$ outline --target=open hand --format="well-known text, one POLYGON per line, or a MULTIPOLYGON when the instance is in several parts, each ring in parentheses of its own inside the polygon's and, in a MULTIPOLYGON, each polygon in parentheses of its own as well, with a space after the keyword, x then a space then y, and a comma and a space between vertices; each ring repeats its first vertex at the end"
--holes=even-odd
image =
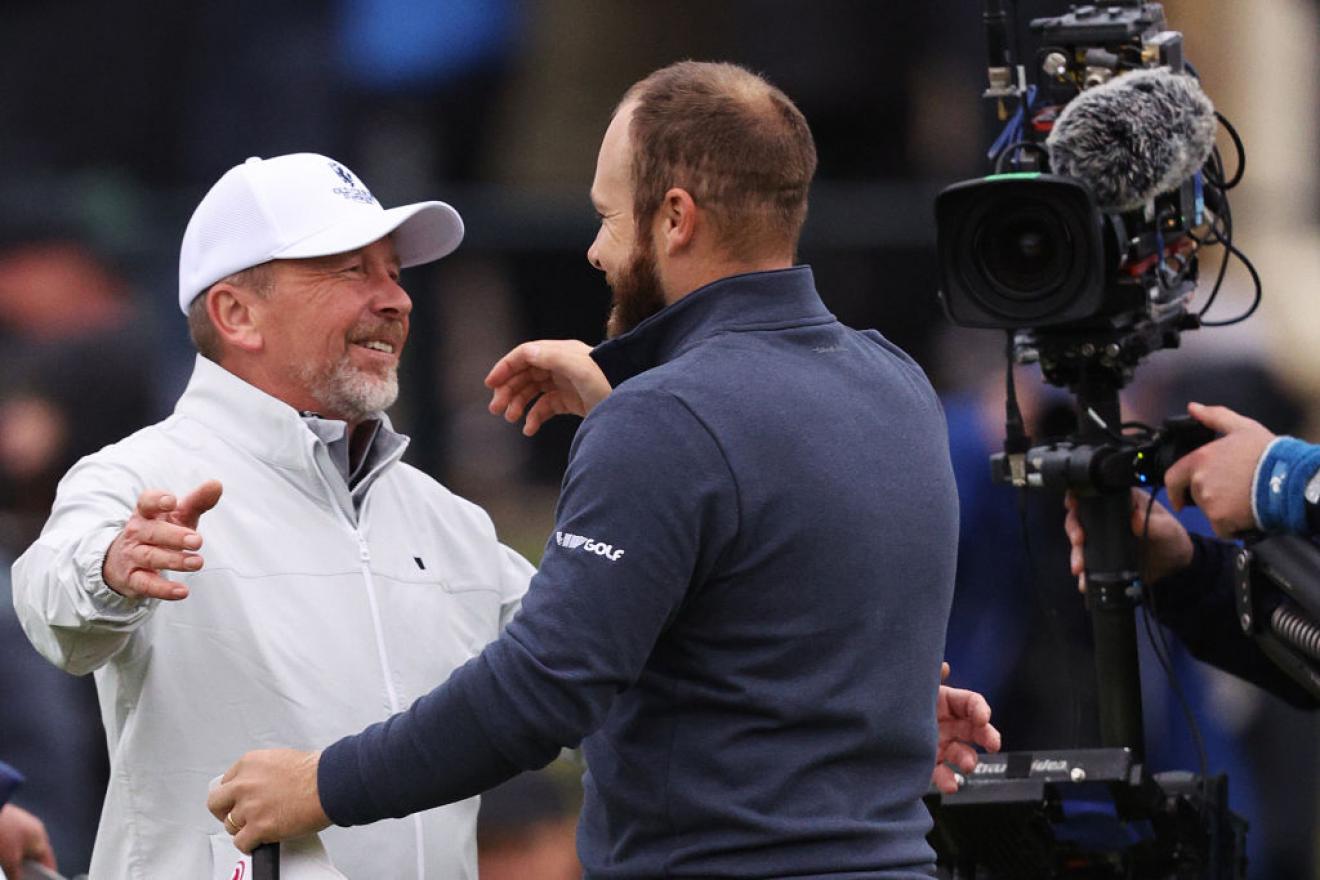
POLYGON ((510 422, 516 422, 526 413, 523 434, 532 437, 544 422, 557 415, 568 414, 584 416, 611 392, 611 385, 590 355, 591 347, 577 340, 540 340, 519 345, 500 359, 483 381, 493 392, 488 411, 510 422))
MULTIPOLYGON (((949 687, 941 683, 937 699, 938 742, 935 768, 932 775, 932 783, 944 793, 951 794, 958 791, 958 783, 950 763, 964 774, 972 773, 979 760, 974 746, 980 746, 991 752, 997 752, 1001 746, 1001 733, 990 723, 991 708, 983 696, 973 691, 949 687)), ((941 681, 947 680, 950 671, 948 663, 943 663, 941 673, 941 681)))
POLYGON ((203 558, 196 552, 202 545, 202 537, 196 530, 200 517, 219 502, 223 486, 217 481, 211 480, 201 484, 181 500, 167 491, 150 489, 141 493, 133 514, 108 549, 102 567, 103 581, 113 590, 127 597, 178 600, 188 596, 187 586, 162 577, 159 572, 164 570, 195 572, 204 566, 203 558))

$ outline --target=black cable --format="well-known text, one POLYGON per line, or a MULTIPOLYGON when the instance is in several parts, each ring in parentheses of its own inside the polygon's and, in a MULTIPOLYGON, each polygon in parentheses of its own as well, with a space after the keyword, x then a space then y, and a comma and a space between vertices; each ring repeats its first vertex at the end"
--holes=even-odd
POLYGON ((1247 270, 1251 276, 1254 288, 1253 300, 1249 307, 1241 314, 1230 319, 1216 321, 1202 320, 1201 325, 1207 327, 1219 327, 1233 325, 1246 320, 1258 309, 1263 297, 1263 286, 1259 273, 1254 265, 1241 250, 1228 241, 1224 241, 1223 246, 1227 253, 1237 258, 1247 270))
MULTIPOLYGON (((1029 486, 1018 486, 1018 515, 1023 544, 1025 574, 1030 590, 1046 620, 1046 625, 1055 644, 1056 657, 1071 658, 1057 606, 1049 600, 1046 590, 1037 575, 1031 543, 1028 510, 1029 486)), ((1010 330, 1006 332, 1006 399, 1005 450, 1008 455, 1024 455, 1030 447, 1030 441, 1017 399, 1014 375, 1014 331, 1010 330)), ((1081 703, 1075 689, 1067 689, 1068 711, 1070 718, 1069 740, 1073 748, 1077 746, 1081 725, 1081 703)))
MULTIPOLYGON (((1201 808, 1204 813, 1208 805, 1208 757, 1200 727, 1177 677, 1172 668, 1171 653, 1163 627, 1152 623, 1155 599, 1153 591, 1147 583, 1143 592, 1145 600, 1142 604, 1142 616, 1148 640, 1172 690, 1176 697, 1189 729, 1197 754, 1200 774, 1201 808)), ((1154 487, 1148 497, 1141 538, 1138 544, 1138 572, 1144 569, 1149 546, 1150 520, 1159 487, 1154 487)))
POLYGON ((1009 329, 1006 333, 1006 393, 1005 452, 1010 455, 1024 455, 1030 447, 1030 438, 1026 431, 1025 424, 1018 402, 1015 388, 1014 363, 1015 331, 1009 329))
POLYGON ((1216 212, 1216 221, 1211 228, 1216 240, 1198 243, 1222 245, 1225 249, 1214 285, 1204 305, 1198 313, 1198 318, 1203 318, 1217 298, 1225 278, 1230 257, 1235 255, 1246 264, 1256 286, 1255 298, 1250 308, 1242 315, 1234 319, 1213 322, 1202 320, 1202 326, 1226 326, 1240 321, 1251 315, 1259 304, 1262 293, 1259 276, 1246 258, 1232 245, 1233 233, 1232 213, 1227 191, 1240 183, 1244 175, 1246 162, 1245 147, 1238 132, 1224 116, 1216 111, 1216 118, 1229 134, 1237 154, 1237 167, 1231 180, 1225 180, 1224 161, 1218 147, 1214 147, 1203 171, 1203 177, 1218 193, 1221 209, 1216 212))
MULTIPOLYGON (((1007 145, 999 154, 995 162, 995 173, 1005 173, 1003 168, 1006 157, 1017 154, 1021 149, 1028 148, 1036 150, 1048 161, 1048 152, 1043 144, 1025 140, 1018 140, 1007 145)), ((1015 166, 1018 161, 1014 159, 1015 166)))
POLYGON ((1216 111, 1214 115, 1229 135, 1234 144, 1237 154, 1238 164, 1232 179, 1223 183, 1222 188, 1226 190, 1235 188, 1241 181, 1244 175, 1246 161, 1244 144, 1239 134, 1234 127, 1223 114, 1216 111))
MULTIPOLYGON (((1218 218, 1212 229, 1216 236, 1215 240, 1205 244, 1216 244, 1225 247, 1216 276, 1215 282, 1204 304, 1197 314, 1197 318, 1202 318, 1214 304, 1225 280, 1229 261, 1231 255, 1226 246, 1231 245, 1232 235, 1232 227, 1231 214, 1227 208, 1227 200, 1224 201, 1226 213, 1218 218)), ((1192 240, 1197 240, 1194 235, 1192 240)))

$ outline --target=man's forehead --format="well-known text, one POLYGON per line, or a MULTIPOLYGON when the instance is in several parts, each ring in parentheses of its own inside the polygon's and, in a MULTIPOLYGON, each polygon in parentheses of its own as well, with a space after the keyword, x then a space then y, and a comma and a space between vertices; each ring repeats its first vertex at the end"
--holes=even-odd
POLYGON ((609 125, 603 138, 597 162, 596 172, 590 194, 594 204, 599 207, 612 196, 631 188, 631 146, 628 128, 635 102, 629 102, 621 106, 609 125))

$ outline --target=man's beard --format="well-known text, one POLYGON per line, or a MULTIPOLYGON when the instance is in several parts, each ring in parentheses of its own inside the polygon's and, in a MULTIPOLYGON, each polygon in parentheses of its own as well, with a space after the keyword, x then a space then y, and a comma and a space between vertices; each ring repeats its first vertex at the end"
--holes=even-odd
POLYGON ((383 375, 362 369, 351 361, 351 351, 345 351, 342 357, 327 370, 318 370, 304 365, 302 378, 323 413, 354 423, 360 422, 369 416, 389 408, 398 397, 397 365, 391 365, 383 375))
POLYGON ((610 285, 613 295, 611 308, 606 327, 606 338, 613 338, 629 331, 646 319, 662 310, 666 304, 657 269, 654 244, 650 242, 643 243, 639 240, 627 263, 610 285))

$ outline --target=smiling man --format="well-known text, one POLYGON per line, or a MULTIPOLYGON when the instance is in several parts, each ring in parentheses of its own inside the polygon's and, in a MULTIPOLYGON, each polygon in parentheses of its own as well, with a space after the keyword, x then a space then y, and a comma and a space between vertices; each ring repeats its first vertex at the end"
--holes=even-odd
MULTIPOLYGON (((530 403, 527 432, 556 412, 587 412, 572 447, 551 538, 522 610, 498 640, 405 712, 318 752, 266 749, 241 758, 208 800, 216 818, 234 817, 240 849, 327 825, 356 826, 462 799, 581 743, 588 770, 577 847, 590 880, 757 878, 916 880, 934 875, 924 804, 952 694, 937 691, 956 558, 957 503, 940 404, 918 365, 877 333, 846 328, 825 308, 810 269, 795 260, 817 154, 805 118, 784 94, 751 72, 729 64, 681 62, 654 73, 628 91, 604 134, 591 193, 602 226, 586 254, 613 290, 608 340, 585 357, 582 344, 537 342, 530 349, 563 352, 570 368, 496 365, 493 407, 516 419, 530 403)), ((994 745, 987 710, 952 736, 994 745)))
MULTIPOLYGON (((396 713, 484 647, 511 617, 532 573, 531 565, 498 543, 487 515, 399 460, 407 444, 382 413, 397 396, 397 367, 408 333, 411 300, 399 283, 399 269, 441 258, 458 246, 464 230, 457 212, 440 201, 383 209, 351 171, 323 155, 297 154, 243 163, 227 172, 199 203, 181 248, 179 301, 199 353, 193 377, 171 417, 79 462, 65 478, 44 533, 14 567, 15 602, 26 632, 46 658, 76 675, 95 670, 113 769, 90 872, 97 880, 232 877, 239 854, 203 807, 207 785, 244 745, 322 747, 350 729, 396 713)), ((332 830, 323 837, 332 861, 350 877, 475 879, 475 799, 369 828, 332 830)))

